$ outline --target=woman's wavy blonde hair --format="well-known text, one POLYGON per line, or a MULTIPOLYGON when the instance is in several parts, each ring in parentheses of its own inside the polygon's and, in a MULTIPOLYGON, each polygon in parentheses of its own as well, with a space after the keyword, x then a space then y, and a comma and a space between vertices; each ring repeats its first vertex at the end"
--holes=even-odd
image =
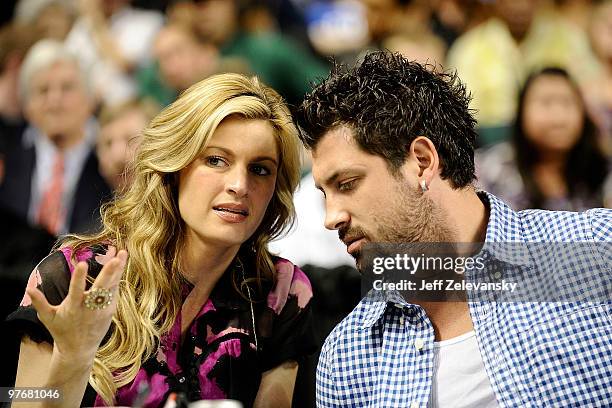
POLYGON ((236 74, 220 74, 201 81, 188 89, 172 104, 155 117, 143 132, 142 143, 131 167, 134 175, 133 184, 101 209, 103 227, 101 232, 92 236, 68 236, 61 245, 73 247, 75 253, 82 248, 100 243, 111 243, 119 249, 128 249, 129 259, 120 287, 118 306, 108 337, 98 349, 89 382, 106 403, 111 404, 118 388, 133 381, 142 363, 155 354, 161 335, 170 330, 181 307, 181 274, 179 270, 179 255, 183 243, 185 227, 178 210, 176 175, 201 154, 219 124, 230 115, 238 115, 247 119, 259 119, 269 121, 275 130, 279 159, 275 191, 260 225, 250 239, 242 245, 254 249, 256 280, 260 285, 262 279, 275 280, 275 271, 271 255, 267 248, 268 242, 290 226, 294 219, 293 193, 299 180, 300 162, 297 132, 289 111, 279 94, 256 79, 236 74))

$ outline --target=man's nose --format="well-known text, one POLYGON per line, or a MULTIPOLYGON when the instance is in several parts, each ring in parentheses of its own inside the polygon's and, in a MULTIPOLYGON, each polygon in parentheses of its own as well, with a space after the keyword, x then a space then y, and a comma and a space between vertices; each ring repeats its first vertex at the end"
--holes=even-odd
POLYGON ((350 219, 349 213, 338 204, 340 203, 331 202, 330 200, 326 200, 326 215, 324 224, 327 229, 332 230, 336 230, 340 228, 344 225, 348 223, 350 219))
POLYGON ((48 90, 46 96, 46 100, 47 104, 51 107, 54 107, 60 104, 63 94, 61 87, 55 86, 51 86, 48 90))

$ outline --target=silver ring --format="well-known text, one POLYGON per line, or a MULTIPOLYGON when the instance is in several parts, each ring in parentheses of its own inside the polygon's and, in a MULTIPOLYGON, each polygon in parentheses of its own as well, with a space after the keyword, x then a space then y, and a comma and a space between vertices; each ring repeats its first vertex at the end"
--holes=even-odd
POLYGON ((91 310, 100 310, 105 308, 111 304, 113 298, 113 294, 110 289, 100 288, 94 288, 87 292, 85 296, 84 303, 85 307, 91 310))

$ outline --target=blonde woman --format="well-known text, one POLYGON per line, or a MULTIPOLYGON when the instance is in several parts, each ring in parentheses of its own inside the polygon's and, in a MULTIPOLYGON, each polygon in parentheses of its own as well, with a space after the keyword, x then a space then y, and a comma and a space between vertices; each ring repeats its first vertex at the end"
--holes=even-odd
MULTIPOLYGON (((61 407, 120 405, 133 405, 138 394, 146 394, 145 407, 160 407, 172 392, 182 393, 190 400, 230 398, 242 401, 245 406, 290 407, 298 361, 313 349, 310 303, 312 293, 310 284, 303 272, 288 261, 270 255, 266 244, 293 220, 292 194, 299 180, 298 138, 288 110, 277 93, 255 80, 232 73, 209 78, 188 89, 178 100, 159 114, 143 132, 142 143, 133 164, 133 186, 102 209, 103 231, 93 236, 70 236, 34 270, 20 308, 8 320, 26 335, 22 339, 16 387, 39 386, 58 388, 62 394, 61 407)), ((40 406, 52 406, 54 401, 46 400, 40 406)))

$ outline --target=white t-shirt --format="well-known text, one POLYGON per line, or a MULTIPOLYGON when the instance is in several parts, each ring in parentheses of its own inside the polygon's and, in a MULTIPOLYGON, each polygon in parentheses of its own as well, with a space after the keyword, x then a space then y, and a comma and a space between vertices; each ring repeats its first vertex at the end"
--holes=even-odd
POLYGON ((498 406, 490 381, 486 373, 474 331, 472 331, 448 340, 434 343, 434 375, 431 394, 428 407, 433 408, 497 408, 498 406))

